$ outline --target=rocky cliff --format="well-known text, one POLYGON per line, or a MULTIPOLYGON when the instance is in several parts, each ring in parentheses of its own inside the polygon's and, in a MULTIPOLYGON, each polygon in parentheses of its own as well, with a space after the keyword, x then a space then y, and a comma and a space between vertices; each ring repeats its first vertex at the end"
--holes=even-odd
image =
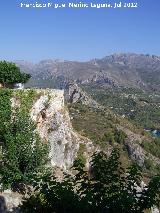
POLYGON ((88 153, 92 151, 93 147, 92 146, 92 142, 88 139, 81 136, 73 130, 70 119, 68 111, 64 104, 64 90, 44 89, 31 89, 33 90, 27 89, 29 90, 20 90, 22 91, 15 90, 13 95, 12 102, 12 108, 20 107, 30 101, 31 102, 28 110, 30 115, 32 119, 36 124, 38 133, 44 142, 48 143, 50 147, 50 151, 49 156, 51 160, 51 165, 59 167, 65 170, 71 166, 77 155, 79 148, 80 144, 84 144, 88 153), (24 97, 26 100, 28 96, 29 101, 24 102, 24 97), (32 101, 30 100, 32 95, 32 101))
MULTIPOLYGON (((93 100, 74 83, 69 89, 69 98, 72 108, 78 102, 81 108, 75 108, 70 117, 68 110, 64 103, 64 90, 44 89, 35 89, 13 90, 11 101, 13 111, 17 108, 28 111, 27 112, 35 123, 37 130, 42 140, 50 145, 50 150, 49 154, 51 166, 55 166, 67 170, 72 166, 74 160, 81 152, 85 157, 87 167, 92 153, 101 147, 101 146, 96 143, 92 144, 92 137, 89 136, 103 135, 103 128, 106 134, 109 131, 111 126, 107 122, 111 121, 112 127, 125 131, 127 137, 123 148, 127 148, 128 154, 131 159, 137 162, 140 166, 144 167, 146 159, 152 160, 156 164, 160 165, 159 159, 153 156, 142 148, 141 143, 148 137, 141 134, 140 132, 136 134, 129 130, 129 123, 125 123, 124 119, 118 120, 118 116, 100 106, 97 102, 93 100), (72 122, 75 128, 75 117, 79 125, 80 122, 80 134, 73 129, 72 122), (88 135, 84 134, 80 135, 86 128, 88 135), (82 109, 82 105, 89 106, 88 111, 87 108, 82 109), (107 126, 107 125, 109 125, 109 130, 107 126), (93 135, 92 132, 92 127, 93 129, 93 135), (96 129, 98 130, 96 134, 96 129)), ((21 196, 10 191, 6 191, 0 196, 5 198, 6 205, 9 211, 15 207, 21 202, 21 196)), ((105 144, 105 149, 109 154, 113 146, 107 146, 108 142, 106 137, 105 144)), ((121 143, 120 147, 124 145, 121 143)))
MULTIPOLYGON (((50 166, 54 167, 58 167, 64 170, 66 170, 71 167, 79 152, 82 143, 85 148, 83 153, 86 157, 86 167, 93 150, 93 146, 91 140, 81 136, 75 131, 72 126, 67 108, 64 104, 64 90, 44 89, 25 89, 23 90, 13 90, 11 101, 13 111, 17 108, 27 110, 32 120, 35 122, 38 134, 44 143, 48 143, 50 148, 49 156, 50 158, 50 166)), ((11 190, 5 190, 0 196, 0 206, 2 207, 2 211, 0 208, 0 212, 8 212, 12 212, 14 208, 17 209, 13 212, 18 212, 17 207, 21 201, 22 197, 20 194, 12 192, 11 190)))

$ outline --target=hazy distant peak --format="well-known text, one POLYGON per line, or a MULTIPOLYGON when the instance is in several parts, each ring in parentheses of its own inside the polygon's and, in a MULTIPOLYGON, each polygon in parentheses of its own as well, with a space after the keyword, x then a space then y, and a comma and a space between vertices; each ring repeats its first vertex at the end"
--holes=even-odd
POLYGON ((160 90, 159 86, 160 84, 160 57, 158 56, 146 54, 126 53, 117 53, 105 57, 101 59, 93 59, 87 62, 70 61, 66 60, 53 59, 43 60, 36 64, 24 61, 17 61, 17 63, 23 71, 30 73, 34 78, 34 82, 33 86, 36 85, 37 79, 39 80, 38 86, 43 86, 43 82, 45 81, 45 85, 48 86, 48 82, 50 82, 50 87, 54 88, 56 84, 56 86, 61 88, 69 82, 72 81, 76 82, 80 84, 89 84, 101 86, 108 86, 113 87, 117 86, 139 88, 147 89, 160 90))

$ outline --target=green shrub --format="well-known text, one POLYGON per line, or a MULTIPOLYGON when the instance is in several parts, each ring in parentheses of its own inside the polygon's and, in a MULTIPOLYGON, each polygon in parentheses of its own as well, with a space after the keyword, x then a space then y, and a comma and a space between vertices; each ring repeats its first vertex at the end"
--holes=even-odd
POLYGON ((2 157, 0 171, 0 178, 2 185, 3 183, 3 188, 12 188, 18 184, 29 184, 34 177, 37 172, 43 172, 45 166, 48 160, 48 146, 41 141, 36 131, 36 128, 34 124, 28 116, 16 113, 12 119, 5 127, 2 137, 2 157))
POLYGON ((86 162, 85 152, 86 150, 86 145, 84 144, 80 144, 79 149, 77 155, 77 160, 80 160, 85 166, 86 162))
POLYGON ((154 165, 153 161, 149 159, 145 159, 144 164, 147 170, 153 170, 154 169, 154 165))
POLYGON ((158 139, 154 139, 153 141, 143 141, 141 145, 146 151, 150 153, 159 158, 160 158, 160 139, 156 138, 158 139))
POLYGON ((125 170, 121 166, 119 159, 120 156, 118 150, 113 150, 111 156, 108 158, 104 152, 99 152, 94 154, 92 159, 90 172, 83 170, 84 166, 82 162, 77 160, 74 164, 75 176, 71 175, 64 175, 64 179, 60 181, 53 176, 48 174, 39 178, 36 183, 37 189, 36 193, 29 198, 25 199, 22 204, 21 207, 22 212, 45 213, 51 212, 60 213, 71 213, 69 212, 78 213, 98 213, 102 212, 111 213, 115 213, 119 212, 126 213, 142 213, 146 210, 148 210, 154 205, 158 206, 160 202, 160 177, 158 176, 154 177, 142 191, 137 190, 137 186, 140 186, 142 179, 141 171, 134 165, 125 170))

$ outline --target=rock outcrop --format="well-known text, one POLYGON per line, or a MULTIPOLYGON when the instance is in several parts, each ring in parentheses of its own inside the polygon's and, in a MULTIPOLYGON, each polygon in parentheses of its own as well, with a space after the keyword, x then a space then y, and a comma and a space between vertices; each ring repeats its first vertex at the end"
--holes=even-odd
MULTIPOLYGON (((79 135, 78 133, 74 131, 72 126, 67 108, 64 104, 64 90, 42 89, 34 89, 35 96, 33 100, 33 103, 29 111, 31 118, 36 124, 37 128, 37 131, 44 142, 49 144, 50 148, 49 154, 51 165, 52 166, 58 167, 64 170, 68 170, 72 166, 73 162, 77 156, 80 144, 84 144, 86 148, 84 153, 86 157, 86 166, 88 166, 89 159, 92 153, 94 148, 91 141, 88 139, 79 135)), ((0 194, 0 212, 5 213, 9 212, 13 212, 18 213, 18 208, 17 208, 21 201, 22 197, 19 193, 15 193, 9 190, 7 190, 0 194)), ((16 89, 13 96, 11 100, 12 106, 12 110, 21 107, 22 98, 27 96, 27 95, 30 90, 20 90, 21 95, 17 95, 19 94, 16 89)))
POLYGON ((2 193, 0 193, 0 213, 10 213, 10 212, 14 213, 18 213, 20 212, 18 206, 21 202, 22 198, 22 194, 21 196, 19 193, 13 192, 10 190, 6 190, 2 193))
MULTIPOLYGON (((70 120, 69 114, 67 108, 64 104, 64 90, 44 89, 34 89, 35 95, 32 106, 29 110, 30 115, 32 120, 36 123, 38 133, 44 142, 48 143, 50 147, 50 151, 49 156, 51 160, 51 165, 59 167, 65 170, 71 166, 77 155, 79 148, 79 143, 83 143, 87 146, 87 150, 90 152, 92 149, 92 143, 89 139, 82 137, 77 133, 73 129, 70 120)), ((15 90, 14 96, 12 99, 12 108, 17 107, 21 107, 21 101, 15 90)), ((21 90, 21 97, 25 96, 29 90, 21 90)))
POLYGON ((69 84, 67 101, 70 103, 74 103, 81 102, 81 103, 90 107, 97 108, 102 108, 102 106, 97 102, 90 97, 89 94, 88 94, 79 87, 78 84, 74 83, 71 83, 69 84))

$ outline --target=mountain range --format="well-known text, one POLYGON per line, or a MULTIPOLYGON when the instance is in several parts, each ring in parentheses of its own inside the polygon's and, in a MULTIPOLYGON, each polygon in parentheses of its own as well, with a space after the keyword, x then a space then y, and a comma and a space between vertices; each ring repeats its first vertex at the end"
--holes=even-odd
POLYGON ((38 63, 34 64, 30 62, 22 61, 14 61, 21 69, 21 70, 29 73, 33 76, 30 81, 27 85, 27 87, 32 86, 46 88, 44 87, 57 88, 66 88, 69 82, 75 82, 82 85, 96 85, 103 87, 127 87, 140 89, 154 91, 160 91, 159 82, 160 84, 160 57, 158 56, 146 54, 123 53, 107 56, 101 59, 93 59, 89 61, 85 62, 72 61, 62 60, 43 60, 38 63))

